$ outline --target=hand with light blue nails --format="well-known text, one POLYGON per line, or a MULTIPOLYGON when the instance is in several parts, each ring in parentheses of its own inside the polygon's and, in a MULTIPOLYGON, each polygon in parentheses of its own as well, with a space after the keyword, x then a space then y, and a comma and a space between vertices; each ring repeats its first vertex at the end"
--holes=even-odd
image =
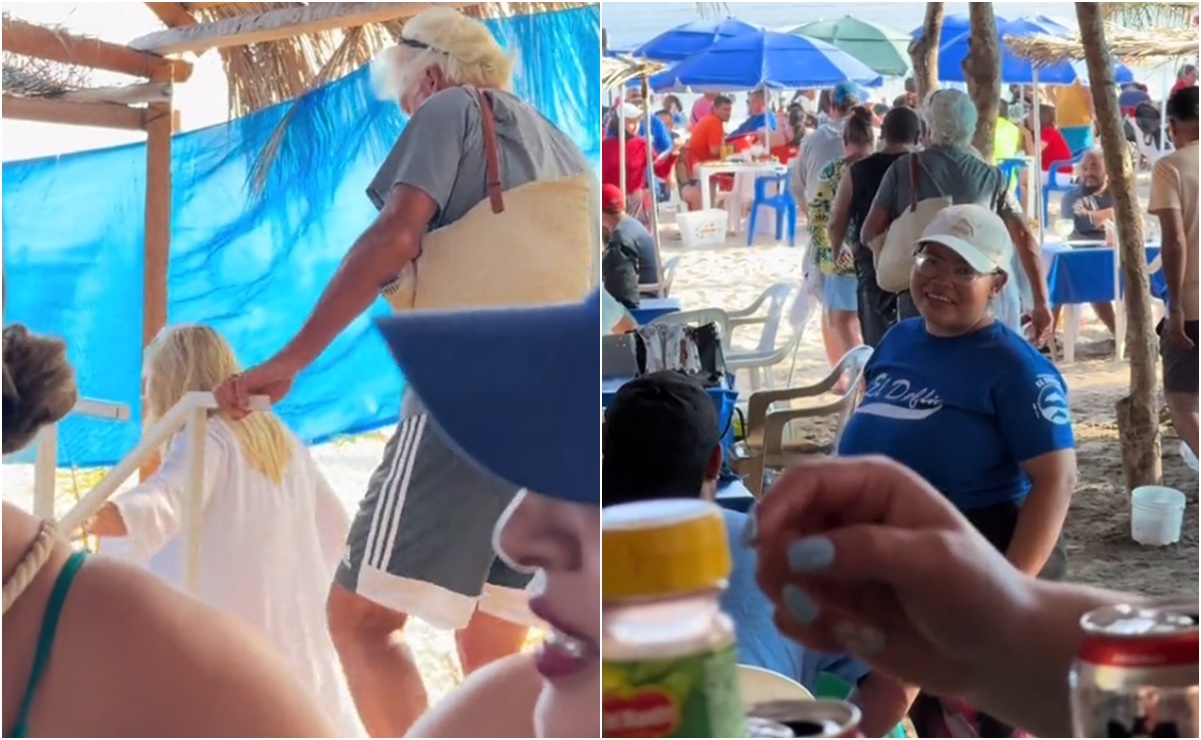
POLYGON ((754 531, 748 534, 759 552, 759 584, 776 605, 775 621, 783 632, 811 649, 831 653, 852 652, 882 672, 936 694, 959 696, 1015 724, 1052 731, 1039 736, 1062 737, 1067 718, 1066 671, 1079 640, 1079 616, 1097 603, 1113 603, 1117 596, 1058 584, 1044 585, 1014 569, 930 484, 908 469, 885 458, 827 459, 788 470, 756 507, 754 531))

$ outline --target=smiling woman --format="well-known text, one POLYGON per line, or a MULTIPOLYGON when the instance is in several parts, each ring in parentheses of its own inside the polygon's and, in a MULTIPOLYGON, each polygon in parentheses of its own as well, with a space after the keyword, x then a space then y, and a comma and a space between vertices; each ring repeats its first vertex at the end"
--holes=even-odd
MULTIPOLYGON (((1006 284, 1014 250, 1003 220, 990 209, 973 204, 943 208, 923 233, 911 273, 910 292, 920 316, 900 322, 884 336, 864 371, 867 390, 862 404, 848 422, 838 448, 839 456, 883 454, 919 473, 954 504, 979 531, 1019 569, 1031 575, 1060 579, 1067 568, 1059 537, 1075 482, 1076 460, 1066 386, 1057 369, 1021 336, 993 318, 992 305, 1006 284)), ((982 727, 981 737, 1015 736, 986 716, 920 696, 915 715, 921 737, 948 736, 936 728, 949 714, 982 727)))

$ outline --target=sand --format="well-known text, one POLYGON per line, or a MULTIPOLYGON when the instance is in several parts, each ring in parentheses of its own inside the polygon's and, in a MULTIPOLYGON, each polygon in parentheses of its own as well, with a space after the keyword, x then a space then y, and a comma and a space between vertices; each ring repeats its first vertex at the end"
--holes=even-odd
MULTIPOLYGON (((1078 482, 1065 528, 1070 580, 1148 595, 1198 595, 1198 478, 1178 454, 1179 441, 1170 425, 1163 425, 1163 484, 1184 491, 1187 501, 1180 543, 1160 548, 1139 546, 1130 537, 1130 510, 1121 467, 1114 403, 1128 392, 1128 365, 1113 358, 1113 342, 1088 308, 1084 308, 1086 319, 1074 364, 1057 363, 1068 384, 1077 442, 1078 482)), ((729 238, 722 246, 684 249, 669 215, 662 228, 662 258, 681 257, 671 294, 687 309, 710 307, 737 309, 749 305, 766 287, 779 282, 799 283, 802 270, 804 227, 798 229, 797 248, 777 245, 771 236, 757 236, 755 246, 747 248, 744 235, 729 238)), ((815 318, 805 330, 797 353, 797 386, 813 383, 825 376, 829 368, 815 318)), ((795 433, 818 442, 830 442, 833 426, 818 423, 795 433)), ((748 349, 757 344, 757 329, 750 327, 735 331, 733 346, 748 349)), ((776 387, 784 387, 789 365, 783 364, 775 370, 776 387)), ((793 332, 785 319, 778 342, 782 344, 793 332)), ((1146 174, 1139 178, 1145 203, 1146 174)), ((746 393, 747 377, 739 377, 739 385, 746 393)))

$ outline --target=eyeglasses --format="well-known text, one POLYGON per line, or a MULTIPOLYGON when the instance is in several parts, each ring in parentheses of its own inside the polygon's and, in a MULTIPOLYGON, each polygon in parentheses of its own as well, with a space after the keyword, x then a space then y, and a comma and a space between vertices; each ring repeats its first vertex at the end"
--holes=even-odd
POLYGON ((999 270, 988 273, 979 272, 965 263, 954 264, 920 249, 915 255, 915 266, 918 274, 927 278, 935 278, 946 275, 956 284, 962 286, 969 286, 979 278, 997 274, 999 270))
POLYGON ((427 50, 442 54, 447 53, 422 41, 401 36, 398 39, 397 43, 401 45, 420 50, 427 50))

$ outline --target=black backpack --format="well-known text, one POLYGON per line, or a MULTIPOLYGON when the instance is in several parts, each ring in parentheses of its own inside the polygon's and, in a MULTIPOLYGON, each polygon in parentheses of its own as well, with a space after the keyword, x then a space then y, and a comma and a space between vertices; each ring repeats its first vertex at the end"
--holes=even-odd
POLYGON ((615 239, 610 241, 602 256, 602 279, 604 287, 615 299, 628 309, 632 310, 639 308, 639 262, 637 250, 615 239))

